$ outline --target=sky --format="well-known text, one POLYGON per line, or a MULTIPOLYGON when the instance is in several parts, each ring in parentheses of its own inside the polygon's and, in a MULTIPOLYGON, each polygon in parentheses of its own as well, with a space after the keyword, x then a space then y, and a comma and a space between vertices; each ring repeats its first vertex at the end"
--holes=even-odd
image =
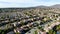
POLYGON ((3 7, 1 8, 8 7, 31 7, 38 6, 42 5, 49 6, 57 4, 60 4, 60 0, 0 0, 0 8, 3 7))

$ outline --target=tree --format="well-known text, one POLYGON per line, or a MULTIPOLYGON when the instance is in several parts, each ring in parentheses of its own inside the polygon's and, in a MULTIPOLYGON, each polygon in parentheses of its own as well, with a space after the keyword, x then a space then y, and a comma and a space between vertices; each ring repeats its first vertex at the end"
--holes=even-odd
POLYGON ((56 34, 55 30, 53 33, 54 34, 56 34))
POLYGON ((16 32, 16 34, 21 34, 17 32, 16 32))
POLYGON ((49 30, 48 34, 55 34, 57 33, 53 30, 49 30))
POLYGON ((34 33, 34 34, 38 34, 37 31, 37 29, 34 33))
POLYGON ((4 32, 1 33, 4 34, 4 32))
POLYGON ((40 26, 36 27, 39 29, 42 29, 42 27, 40 26))
POLYGON ((53 34, 53 30, 49 30, 48 34, 53 34))

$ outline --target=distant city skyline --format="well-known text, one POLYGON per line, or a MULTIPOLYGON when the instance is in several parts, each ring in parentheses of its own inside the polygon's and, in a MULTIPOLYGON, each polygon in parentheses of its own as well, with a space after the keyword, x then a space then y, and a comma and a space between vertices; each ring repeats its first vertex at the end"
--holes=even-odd
POLYGON ((57 4, 60 4, 60 0, 0 0, 0 8, 9 7, 31 7, 38 6, 42 5, 49 6, 57 4))

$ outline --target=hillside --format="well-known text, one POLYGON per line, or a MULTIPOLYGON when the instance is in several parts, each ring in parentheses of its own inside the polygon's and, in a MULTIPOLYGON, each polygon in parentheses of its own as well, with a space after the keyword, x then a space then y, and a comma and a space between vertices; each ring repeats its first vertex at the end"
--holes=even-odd
POLYGON ((21 16, 25 16, 25 13, 29 12, 30 13, 31 11, 31 14, 35 14, 36 15, 40 13, 42 14, 47 13, 45 14, 54 13, 60 13, 60 4, 55 4, 57 5, 49 6, 38 6, 34 7, 22 8, 0 8, 0 16, 7 16, 5 15, 13 16, 17 16, 17 14, 21 16))
POLYGON ((0 8, 0 34, 13 34, 11 33, 18 34, 23 34, 24 31, 24 34, 28 33, 26 34, 30 33, 29 34, 31 33, 32 34, 35 32, 36 29, 36 31, 42 33, 40 32, 50 33, 51 32, 52 33, 56 34, 54 33, 58 31, 56 30, 60 30, 60 27, 59 23, 60 25, 60 5, 55 5, 51 6, 38 6, 34 7, 22 8, 0 8), (57 25, 58 25, 59 25, 59 26, 59 27, 53 27, 57 25), (49 32, 49 30, 53 30, 52 32, 51 31, 49 32), (36 27, 36 28, 35 29, 35 27, 36 27), (56 28, 57 29, 55 29, 55 28, 56 28), (33 30, 32 31, 32 29, 33 29, 33 30), (54 28, 54 29, 53 29, 53 28, 54 28))

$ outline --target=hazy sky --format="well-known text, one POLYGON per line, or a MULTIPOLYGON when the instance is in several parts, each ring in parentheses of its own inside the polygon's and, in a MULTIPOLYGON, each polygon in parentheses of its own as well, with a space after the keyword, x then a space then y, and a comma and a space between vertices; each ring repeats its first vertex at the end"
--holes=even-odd
POLYGON ((60 0, 0 0, 0 7, 28 7, 37 6, 44 5, 48 6, 56 4, 60 4, 60 0))

